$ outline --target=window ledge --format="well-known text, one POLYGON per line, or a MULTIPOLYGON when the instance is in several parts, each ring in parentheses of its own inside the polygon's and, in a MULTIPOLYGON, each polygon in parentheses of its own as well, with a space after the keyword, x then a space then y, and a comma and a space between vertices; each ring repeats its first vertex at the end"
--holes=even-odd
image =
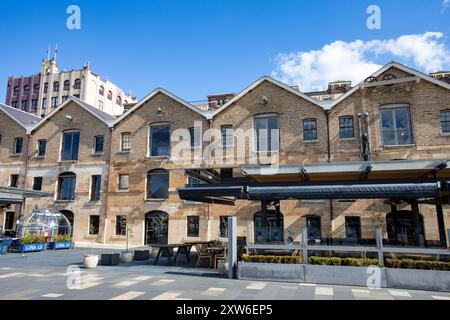
POLYGON ((161 160, 168 159, 169 161, 170 157, 169 154, 168 156, 146 156, 146 159, 151 160, 161 160))
POLYGON ((340 141, 355 141, 358 139, 355 137, 351 138, 339 138, 340 141))
POLYGON ((118 154, 121 155, 128 155, 132 153, 131 149, 130 151, 119 151, 118 154))
POLYGON ((441 136, 446 137, 450 137, 450 131, 449 133, 445 133, 443 132, 442 131, 441 136))
POLYGON ((62 164, 78 163, 80 161, 78 160, 60 160, 59 163, 62 164))
POLYGON ((55 203, 72 203, 76 200, 55 200, 55 203))
POLYGON ((86 203, 86 205, 91 206, 101 206, 102 204, 102 202, 100 201, 91 201, 93 200, 89 201, 86 203))
POLYGON ((388 149, 403 148, 416 147, 416 145, 414 144, 408 144, 404 145, 383 145, 382 148, 388 149))
POLYGON ((320 141, 321 140, 318 139, 314 140, 303 140, 303 143, 316 143, 320 141))
POLYGON ((91 155, 94 157, 99 157, 104 155, 104 152, 100 153, 92 153, 91 155))
POLYGON ((168 199, 145 199, 145 202, 154 202, 156 203, 168 201, 168 199))

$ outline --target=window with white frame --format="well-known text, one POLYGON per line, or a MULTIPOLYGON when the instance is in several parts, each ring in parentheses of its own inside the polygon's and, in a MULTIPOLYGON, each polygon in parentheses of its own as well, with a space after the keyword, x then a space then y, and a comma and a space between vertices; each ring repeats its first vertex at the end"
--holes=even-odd
POLYGON ((403 106, 401 107, 388 107, 380 109, 381 127, 382 139, 383 145, 388 146, 405 145, 409 145, 413 144, 413 140, 410 107, 408 106, 403 106))
POLYGON ((263 115, 255 116, 254 120, 255 142, 256 152, 278 152, 280 143, 280 120, 279 115, 275 114, 267 114, 263 115))

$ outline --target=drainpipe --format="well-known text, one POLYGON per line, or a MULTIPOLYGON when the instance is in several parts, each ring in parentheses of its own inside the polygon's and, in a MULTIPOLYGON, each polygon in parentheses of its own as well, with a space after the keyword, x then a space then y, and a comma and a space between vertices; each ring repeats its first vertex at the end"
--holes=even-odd
POLYGON ((358 122, 360 137, 360 150, 361 160, 364 160, 364 154, 363 137, 362 119, 362 113, 358 113, 358 122))
MULTIPOLYGON (((32 140, 32 136, 31 134, 27 134, 27 145, 25 157, 25 160, 24 177, 22 186, 25 190, 26 186, 26 181, 28 173, 29 158, 31 141, 32 140)), ((24 213, 26 205, 26 199, 27 198, 23 197, 23 201, 21 207, 21 209, 19 215, 19 221, 24 215, 24 213)))
MULTIPOLYGON (((328 163, 331 163, 331 146, 330 127, 330 120, 329 122, 330 114, 330 110, 325 110, 326 119, 327 133, 327 145, 328 159, 328 163)), ((334 210, 333 204, 333 200, 331 199, 329 200, 330 212, 330 236, 331 238, 333 228, 334 210)))
POLYGON ((108 168, 106 191, 105 201, 104 220, 103 242, 103 244, 107 244, 106 243, 107 221, 109 205, 110 187, 111 165, 112 167, 113 139, 114 127, 111 127, 110 130, 109 148, 108 163, 108 168))
MULTIPOLYGON (((207 241, 209 241, 211 239, 210 234, 210 210, 211 210, 213 205, 209 203, 207 203, 207 241)), ((209 127, 208 134, 208 140, 209 146, 211 146, 212 140, 211 130, 212 128, 213 119, 209 119, 208 122, 208 129, 209 127)), ((210 151, 208 154, 208 167, 211 158, 210 151)))
POLYGON ((366 122, 367 136, 367 141, 368 145, 367 149, 368 155, 368 159, 370 162, 371 158, 371 146, 370 129, 370 116, 368 112, 365 113, 366 118, 366 122))

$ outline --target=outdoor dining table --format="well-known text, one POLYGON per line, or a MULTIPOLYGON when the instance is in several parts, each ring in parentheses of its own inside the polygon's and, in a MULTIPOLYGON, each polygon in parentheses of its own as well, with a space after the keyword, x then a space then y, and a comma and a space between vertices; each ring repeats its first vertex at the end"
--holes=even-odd
POLYGON ((190 262, 190 257, 189 257, 192 246, 191 244, 154 244, 156 245, 151 245, 151 247, 156 248, 158 248, 158 252, 156 258, 154 262, 155 266, 158 262, 160 257, 164 254, 165 254, 169 261, 169 263, 173 263, 171 261, 173 249, 178 248, 178 249, 174 257, 174 263, 176 263, 177 258, 179 254, 181 254, 185 255, 188 262, 190 262))
POLYGON ((209 253, 211 255, 210 264, 211 269, 214 269, 215 267, 216 256, 220 255, 221 254, 225 251, 225 248, 221 247, 207 247, 206 249, 209 253))

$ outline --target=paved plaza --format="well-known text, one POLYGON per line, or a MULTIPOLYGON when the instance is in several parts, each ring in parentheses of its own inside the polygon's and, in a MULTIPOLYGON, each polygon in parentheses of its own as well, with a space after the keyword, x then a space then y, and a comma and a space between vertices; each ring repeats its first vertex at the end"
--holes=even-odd
MULTIPOLYGON (((0 257, 0 300, 31 300, 52 299, 75 300, 210 300, 323 300, 450 300, 450 293, 388 289, 370 290, 366 288, 324 285, 232 280, 221 278, 211 269, 196 269, 180 260, 180 266, 167 266, 164 258, 158 266, 153 265, 153 260, 111 267, 101 266, 93 270, 79 269, 81 274, 79 285, 74 288, 69 288, 73 275, 72 271, 78 269, 70 266, 81 266, 84 254, 89 253, 88 249, 77 249, 68 251, 32 253, 23 256, 19 254, 10 254, 0 257)), ((96 250, 96 253, 121 251, 96 250)), ((195 260, 194 254, 191 260, 195 260)))

